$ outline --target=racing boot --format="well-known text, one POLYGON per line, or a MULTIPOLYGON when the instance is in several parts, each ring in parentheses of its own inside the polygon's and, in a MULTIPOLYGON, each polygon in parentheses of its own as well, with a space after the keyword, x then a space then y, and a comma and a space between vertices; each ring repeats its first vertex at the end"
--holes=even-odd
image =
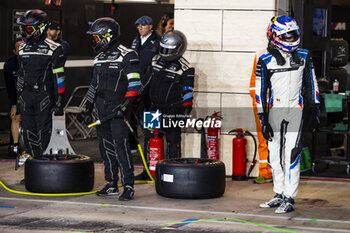
POLYGON ((276 192, 276 194, 270 201, 263 203, 262 203, 258 206, 261 208, 269 208, 276 207, 280 206, 283 202, 283 195, 281 194, 277 194, 276 192))
POLYGON ((124 190, 122 194, 119 198, 120 201, 128 201, 132 199, 133 199, 133 198, 135 191, 133 187, 129 185, 125 185, 124 190))
POLYGON ((96 195, 99 196, 103 197, 108 196, 118 195, 119 193, 119 191, 118 186, 116 181, 108 181, 104 188, 96 192, 96 195))
POLYGON ((294 211, 294 203, 295 203, 293 198, 289 197, 290 198, 286 197, 285 197, 282 203, 275 211, 276 214, 280 214, 287 213, 294 211))
POLYGON ((22 154, 18 154, 16 158, 15 170, 18 170, 19 167, 23 166, 27 159, 31 157, 31 155, 27 153, 26 152, 25 150, 22 154))

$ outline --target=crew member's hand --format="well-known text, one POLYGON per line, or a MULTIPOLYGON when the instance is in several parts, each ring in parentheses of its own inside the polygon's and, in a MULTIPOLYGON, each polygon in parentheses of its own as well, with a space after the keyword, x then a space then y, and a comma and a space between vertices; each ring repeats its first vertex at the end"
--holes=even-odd
POLYGON ((122 108, 118 107, 117 108, 113 110, 113 111, 115 115, 114 117, 117 118, 124 118, 125 113, 122 108))
POLYGON ((86 108, 84 112, 84 123, 87 125, 91 124, 93 120, 92 116, 93 104, 91 103, 86 103, 85 108, 86 108))
POLYGON ((55 101, 54 114, 56 116, 62 116, 64 115, 63 102, 63 94, 59 94, 55 97, 55 101))
POLYGON ((192 110, 192 105, 188 105, 184 107, 184 115, 190 115, 190 114, 192 110))
POLYGON ((59 106, 56 105, 54 109, 54 115, 57 116, 63 116, 64 114, 63 106, 57 105, 59 106))
POLYGON ((125 102, 119 105, 114 109, 113 110, 114 115, 115 113, 115 118, 124 118, 125 114, 126 111, 132 107, 132 101, 131 103, 128 99, 124 101, 125 102))

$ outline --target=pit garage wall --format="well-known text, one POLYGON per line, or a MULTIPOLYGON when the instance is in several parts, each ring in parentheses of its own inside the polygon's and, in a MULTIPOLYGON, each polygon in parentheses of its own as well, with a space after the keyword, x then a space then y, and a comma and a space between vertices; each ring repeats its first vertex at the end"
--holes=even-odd
MULTIPOLYGON (((226 164, 226 176, 232 175, 232 135, 228 135, 228 131, 235 128, 246 128, 256 135, 251 99, 249 95, 249 83, 255 52, 267 46, 266 29, 270 19, 276 14, 276 0, 233 0, 175 0, 175 29, 182 31, 186 35, 188 42, 188 49, 184 56, 196 68, 194 104, 194 108, 208 108, 222 111, 225 127, 221 129, 220 142, 220 159, 226 164)), ((182 147, 183 157, 200 157, 200 134, 187 129, 182 138, 182 147)), ((247 152, 249 161, 253 159, 254 146, 252 138, 247 137, 248 143, 247 152)), ((258 176, 258 162, 251 175, 258 176)))

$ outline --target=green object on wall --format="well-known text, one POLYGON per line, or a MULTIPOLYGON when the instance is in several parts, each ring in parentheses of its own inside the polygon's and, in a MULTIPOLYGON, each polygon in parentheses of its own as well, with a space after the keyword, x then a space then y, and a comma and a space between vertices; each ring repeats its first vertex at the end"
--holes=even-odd
POLYGON ((336 94, 326 94, 325 97, 325 104, 326 112, 342 112, 342 95, 336 94))

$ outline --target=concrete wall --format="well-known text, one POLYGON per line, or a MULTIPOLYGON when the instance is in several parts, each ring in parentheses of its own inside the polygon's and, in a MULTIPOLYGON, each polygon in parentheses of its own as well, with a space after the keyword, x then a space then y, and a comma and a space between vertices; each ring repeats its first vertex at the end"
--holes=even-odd
MULTIPOLYGON (((232 175, 232 135, 228 135, 229 130, 237 127, 246 128, 255 133, 254 115, 251 106, 251 99, 249 95, 249 83, 255 52, 267 47, 266 29, 270 19, 275 15, 277 7, 275 0, 201 0, 175 0, 175 28, 184 32, 188 40, 188 49, 185 56, 196 69, 195 95, 194 108, 208 108, 222 111, 224 118, 223 122, 225 126, 221 131, 220 159, 226 164, 226 175, 232 175)), ((187 132, 183 136, 183 157, 200 157, 200 134, 187 132)), ((252 139, 248 137, 248 159, 252 159, 254 148, 252 139)), ((251 175, 258 175, 257 165, 251 175)))

